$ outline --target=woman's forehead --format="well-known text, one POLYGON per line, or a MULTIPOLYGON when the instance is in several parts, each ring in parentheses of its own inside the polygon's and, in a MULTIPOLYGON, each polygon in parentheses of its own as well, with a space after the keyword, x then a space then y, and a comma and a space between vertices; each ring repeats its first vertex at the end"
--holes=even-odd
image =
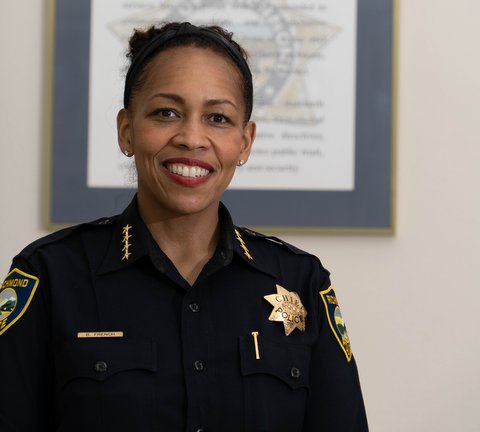
POLYGON ((175 63, 180 66, 183 65, 187 68, 193 63, 203 63, 207 64, 211 63, 213 68, 222 65, 229 70, 234 69, 240 77, 240 73, 235 65, 228 55, 219 50, 213 49, 209 47, 202 47, 191 45, 187 45, 185 46, 179 46, 169 47, 162 50, 155 54, 150 64, 155 63, 157 67, 167 66, 171 63, 175 63))
POLYGON ((145 85, 148 87, 164 86, 184 84, 192 86, 199 85, 207 86, 211 88, 222 88, 226 91, 233 92, 239 97, 241 97, 241 88, 242 82, 240 73, 232 62, 226 57, 210 49, 189 46, 187 47, 179 47, 169 48, 157 54, 150 62, 145 71, 145 85))

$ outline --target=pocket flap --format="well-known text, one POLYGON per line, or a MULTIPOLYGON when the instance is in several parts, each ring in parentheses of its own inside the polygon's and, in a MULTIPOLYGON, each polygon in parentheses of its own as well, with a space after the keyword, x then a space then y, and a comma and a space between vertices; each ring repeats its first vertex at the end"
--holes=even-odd
POLYGON ((65 344, 56 354, 56 365, 61 386, 75 378, 88 378, 99 381, 107 379, 113 375, 128 370, 141 369, 154 372, 157 368, 157 362, 156 345, 153 340, 109 339, 76 339, 65 344))
POLYGON ((294 345, 286 342, 280 343, 261 336, 257 336, 260 359, 256 359, 256 355, 254 341, 252 335, 240 336, 240 349, 241 371, 243 376, 254 374, 267 374, 272 375, 280 379, 287 384, 290 388, 295 389, 302 387, 309 387, 309 377, 310 347, 301 345, 294 345))

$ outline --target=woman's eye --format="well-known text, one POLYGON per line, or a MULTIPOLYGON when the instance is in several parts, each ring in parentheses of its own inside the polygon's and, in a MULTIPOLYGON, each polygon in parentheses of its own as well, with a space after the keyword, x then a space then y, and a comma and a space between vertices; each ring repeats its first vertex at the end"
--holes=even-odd
POLYGON ((166 108, 162 108, 162 109, 155 110, 155 115, 156 115, 162 118, 172 118, 177 116, 176 112, 174 110, 166 108))
POLYGON ((213 114, 210 116, 210 120, 215 123, 226 123, 228 122, 228 118, 222 114, 213 114))

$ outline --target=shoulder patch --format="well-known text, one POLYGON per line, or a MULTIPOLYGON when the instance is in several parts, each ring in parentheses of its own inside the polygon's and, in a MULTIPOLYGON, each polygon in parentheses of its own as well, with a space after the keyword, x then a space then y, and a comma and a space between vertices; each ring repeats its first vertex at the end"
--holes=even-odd
POLYGON ((329 324, 332 331, 346 357, 348 362, 351 362, 352 354, 350 342, 346 328, 334 290, 331 285, 327 290, 321 291, 319 293, 324 303, 329 324))
POLYGON ((14 268, 7 276, 0 289, 0 335, 2 334, 17 321, 18 321, 27 309, 36 291, 39 281, 37 277, 28 274, 16 268, 14 268))

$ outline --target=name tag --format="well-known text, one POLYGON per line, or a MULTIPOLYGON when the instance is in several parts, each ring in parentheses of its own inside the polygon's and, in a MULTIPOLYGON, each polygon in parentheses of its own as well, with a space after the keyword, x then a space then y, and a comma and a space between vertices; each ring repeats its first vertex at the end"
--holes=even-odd
POLYGON ((77 334, 77 338, 116 338, 123 337, 124 333, 121 331, 110 331, 106 332, 78 332, 77 334))

